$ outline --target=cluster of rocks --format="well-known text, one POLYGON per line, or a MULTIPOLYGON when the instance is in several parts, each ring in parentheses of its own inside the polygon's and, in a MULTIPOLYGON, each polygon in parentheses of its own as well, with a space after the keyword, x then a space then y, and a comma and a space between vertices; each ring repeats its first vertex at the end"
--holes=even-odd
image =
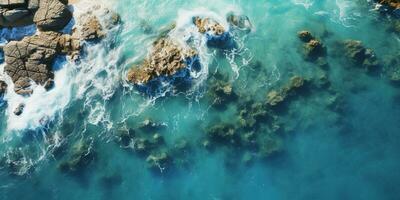
POLYGON ((327 53, 327 50, 325 46, 320 40, 316 38, 308 31, 300 31, 298 34, 299 39, 304 43, 303 48, 303 53, 306 60, 310 61, 315 62, 315 61, 325 63, 325 57, 327 53))
POLYGON ((161 132, 165 125, 154 122, 150 120, 145 120, 137 127, 126 130, 119 130, 117 133, 116 141, 123 147, 131 150, 139 156, 144 158, 146 160, 148 168, 152 171, 158 174, 163 174, 169 172, 172 168, 177 167, 186 167, 189 163, 188 159, 190 147, 186 139, 179 139, 171 146, 167 144, 163 136, 156 132, 161 132))
MULTIPOLYGON (((110 29, 119 23, 119 16, 107 9, 103 9, 98 6, 93 7, 90 12, 82 14, 76 21, 71 34, 62 33, 62 29, 72 20, 72 14, 67 5, 69 1, 59 0, 46 0, 14 1, 0 1, 0 8, 8 12, 23 13, 28 13, 32 17, 23 16, 21 19, 33 18, 25 23, 19 22, 17 17, 5 20, 4 15, 0 15, 0 26, 16 26, 34 24, 40 31, 35 35, 26 37, 19 41, 11 41, 2 48, 6 64, 5 71, 11 78, 14 84, 14 90, 17 94, 24 95, 30 95, 33 91, 32 84, 42 85, 46 89, 52 88, 54 81, 53 65, 58 56, 68 56, 73 61, 78 60, 82 49, 83 41, 97 41, 105 37, 106 29, 110 29), (102 25, 97 16, 93 12, 100 13, 102 18, 109 19, 102 25)), ((23 107, 19 106, 22 109, 16 108, 15 114, 19 115, 22 113, 23 107)))

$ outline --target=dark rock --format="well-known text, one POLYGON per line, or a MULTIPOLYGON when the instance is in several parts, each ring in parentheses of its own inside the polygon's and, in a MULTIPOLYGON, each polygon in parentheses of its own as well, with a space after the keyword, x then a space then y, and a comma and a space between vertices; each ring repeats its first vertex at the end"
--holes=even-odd
POLYGON ((3 96, 7 91, 7 89, 8 85, 4 81, 0 80, 0 96, 3 96))
POLYGON ((14 113, 14 114, 18 116, 22 114, 25 107, 25 104, 22 103, 20 104, 15 108, 14 113))
POLYGON ((232 37, 232 36, 221 24, 214 20, 210 18, 193 17, 193 22, 198 29, 199 33, 205 34, 207 41, 207 45, 210 47, 218 48, 223 49, 230 49, 235 47, 235 43, 232 37))
POLYGON ((66 5, 62 3, 58 0, 41 0, 39 5, 39 9, 36 12, 34 16, 34 21, 37 26, 39 30, 46 31, 56 31, 60 30, 66 26, 68 24, 72 17, 72 13, 71 13, 66 5))

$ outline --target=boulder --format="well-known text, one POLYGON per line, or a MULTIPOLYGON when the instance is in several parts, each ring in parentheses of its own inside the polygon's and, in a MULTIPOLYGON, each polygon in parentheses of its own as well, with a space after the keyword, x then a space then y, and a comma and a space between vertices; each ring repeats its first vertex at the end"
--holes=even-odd
POLYGON ((64 54, 76 51, 79 49, 79 42, 67 35, 62 35, 61 33, 51 32, 43 32, 42 34, 26 37, 20 41, 13 41, 9 43, 4 47, 5 61, 6 62, 5 71, 11 78, 15 85, 15 92, 22 95, 32 93, 31 87, 31 81, 35 82, 36 84, 43 85, 48 89, 52 86, 54 75, 52 69, 52 64, 55 58, 59 54, 64 54))
POLYGON ((72 13, 71 13, 66 5, 62 3, 58 0, 41 0, 39 6, 39 8, 36 12, 34 16, 34 21, 37 26, 39 30, 46 31, 58 31, 62 29, 68 24, 72 17, 72 13))

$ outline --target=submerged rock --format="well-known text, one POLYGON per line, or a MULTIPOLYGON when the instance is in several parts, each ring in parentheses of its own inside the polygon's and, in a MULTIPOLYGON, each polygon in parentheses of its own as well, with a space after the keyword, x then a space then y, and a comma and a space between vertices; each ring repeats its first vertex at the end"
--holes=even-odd
POLYGON ((79 173, 79 172, 87 167, 94 161, 95 155, 93 148, 86 142, 79 142, 73 146, 71 156, 66 160, 60 163, 58 167, 61 171, 71 173, 79 173))
POLYGON ((11 78, 15 85, 15 92, 22 95, 26 94, 30 94, 33 92, 30 88, 32 81, 40 85, 44 85, 47 90, 52 87, 54 75, 52 69, 52 65, 57 55, 71 53, 79 51, 79 41, 69 36, 54 32, 43 32, 42 34, 26 37, 20 41, 13 41, 9 43, 4 47, 5 61, 6 62, 5 71, 11 78))
POLYGON ((305 59, 313 62, 317 61, 325 57, 326 55, 326 51, 327 51, 325 46, 321 41, 317 39, 308 31, 302 31, 298 33, 298 35, 299 39, 305 43, 303 46, 303 53, 305 57, 305 59))
POLYGON ((343 42, 344 49, 345 51, 345 55, 352 63, 354 65, 365 68, 368 71, 372 71, 376 70, 379 65, 378 61, 375 54, 373 50, 365 47, 364 46, 361 41, 353 40, 347 40, 343 42))
POLYGON ((271 106, 277 106, 284 102, 289 96, 293 96, 296 92, 300 92, 301 89, 305 86, 306 80, 303 78, 299 76, 292 76, 288 84, 282 88, 278 90, 274 90, 270 91, 267 95, 267 104, 271 106))
POLYGON ((195 50, 188 48, 184 48, 179 45, 170 38, 162 38, 154 42, 150 55, 138 66, 133 67, 128 73, 128 81, 136 85, 139 90, 148 94, 153 94, 159 90, 163 83, 168 83, 175 85, 190 79, 190 71, 200 69, 200 63, 199 58, 195 50))
POLYGON ((238 30, 246 32, 244 33, 250 33, 253 28, 253 26, 250 20, 247 16, 243 15, 238 15, 232 12, 229 12, 227 16, 227 21, 233 29, 237 29, 238 30))

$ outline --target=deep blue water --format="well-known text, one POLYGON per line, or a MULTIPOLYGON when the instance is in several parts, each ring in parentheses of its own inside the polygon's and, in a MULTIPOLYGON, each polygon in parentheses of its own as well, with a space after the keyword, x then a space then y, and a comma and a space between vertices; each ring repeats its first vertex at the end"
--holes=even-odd
MULTIPOLYGON (((38 88, 31 97, 18 97, 10 88, 4 98, 8 103, 2 106, 0 112, 0 165, 0 199, 201 199, 220 200, 259 199, 331 199, 396 200, 400 198, 400 156, 400 87, 389 80, 386 70, 400 68, 400 64, 387 64, 390 59, 398 58, 400 47, 399 36, 390 29, 395 20, 391 16, 379 13, 372 2, 358 0, 293 0, 289 1, 271 0, 224 0, 212 2, 199 0, 138 1, 121 0, 100 3, 120 14, 122 23, 111 31, 101 43, 88 45, 87 54, 78 65, 64 61, 57 68, 54 90, 46 92, 38 88), (138 92, 134 86, 126 81, 127 71, 144 58, 162 29, 176 22, 178 31, 169 34, 179 40, 194 32, 188 22, 194 16, 200 15, 224 21, 228 12, 246 15, 254 26, 252 32, 235 34, 235 41, 238 45, 236 49, 222 50, 198 45, 202 64, 201 74, 193 80, 192 86, 184 91, 150 97, 138 92), (284 87, 294 75, 306 78, 307 86, 289 98, 269 117, 257 119, 255 125, 237 129, 235 134, 255 133, 256 139, 272 152, 262 157, 260 150, 222 139, 215 142, 206 136, 212 126, 224 124, 240 125, 240 118, 245 110, 251 114, 268 109, 255 106, 266 103, 268 93, 284 87), (338 44, 345 39, 358 40, 375 52, 380 65, 376 71, 369 73, 349 60, 338 44), (149 168, 148 154, 136 152, 134 138, 153 138, 156 132, 164 138, 166 144, 157 144, 153 152, 167 152, 173 161, 157 168, 149 168), (296 34, 302 30, 308 30, 327 47, 326 60, 330 67, 322 67, 303 58, 303 44, 296 34), (230 97, 219 105, 215 101, 215 85, 217 81, 231 86, 236 98, 230 97), (80 152, 81 161, 74 170, 63 170, 62 163, 73 160, 75 152, 80 152), (20 118, 11 114, 18 102, 25 102, 27 106, 20 118), (153 122, 155 127, 140 128, 147 119, 153 122), (329 86, 321 86, 322 76, 327 78, 329 86), (136 134, 124 141, 128 129, 136 134), (206 140, 212 143, 210 148, 203 147, 206 140), (188 142, 186 148, 179 148, 182 141, 188 142)), ((76 5, 77 11, 86 9, 84 2, 76 5)), ((3 38, 10 38, 5 30, 0 33, 3 38)), ((22 30, 26 34, 34 34, 28 30, 22 30)), ((8 80, 3 73, 0 78, 8 80)))

